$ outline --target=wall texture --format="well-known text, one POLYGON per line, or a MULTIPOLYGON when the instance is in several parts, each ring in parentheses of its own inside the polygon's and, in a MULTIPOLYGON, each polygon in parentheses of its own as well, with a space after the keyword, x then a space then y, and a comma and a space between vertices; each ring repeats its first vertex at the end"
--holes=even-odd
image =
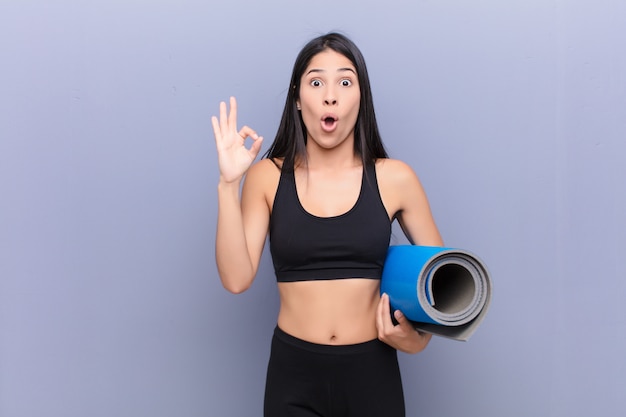
MULTIPOLYGON (((218 173, 210 122, 220 100, 238 96, 241 121, 271 139, 277 127, 294 58, 307 40, 329 30, 342 30, 356 41, 367 58, 380 126, 390 154, 411 164, 423 180, 446 244, 476 251, 490 267, 494 280, 494 299, 487 319, 467 344, 436 337, 426 351, 416 356, 401 355, 409 416, 565 416, 618 415, 626 413, 626 337, 626 268, 624 263, 626 220, 626 3, 614 0, 528 1, 286 1, 70 1, 1 0, 0 5, 0 417, 259 416, 261 408, 265 369, 278 303, 270 259, 265 255, 257 281, 247 293, 234 297, 220 287, 213 258, 218 173)), ((404 242, 398 228, 393 243, 404 242)))

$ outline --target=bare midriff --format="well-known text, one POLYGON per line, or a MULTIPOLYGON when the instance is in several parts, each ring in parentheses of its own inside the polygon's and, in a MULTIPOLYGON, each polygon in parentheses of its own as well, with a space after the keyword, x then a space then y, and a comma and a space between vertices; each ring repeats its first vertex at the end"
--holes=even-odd
POLYGON ((291 282, 282 282, 278 284, 281 303, 278 319, 278 326, 287 333, 298 338, 314 343, 332 345, 345 345, 365 342, 377 338, 376 321, 377 306, 380 298, 379 291, 380 281, 375 279, 352 278, 346 279, 291 282))

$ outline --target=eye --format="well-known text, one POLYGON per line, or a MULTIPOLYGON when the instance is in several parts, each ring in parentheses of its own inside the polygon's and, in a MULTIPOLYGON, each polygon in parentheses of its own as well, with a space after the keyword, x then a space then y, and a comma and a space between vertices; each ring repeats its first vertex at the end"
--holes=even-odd
POLYGON ((313 79, 312 81, 311 79, 310 85, 314 87, 318 87, 322 85, 322 82, 318 79, 313 79))
POLYGON ((352 85, 352 81, 348 79, 342 79, 340 82, 341 86, 346 87, 348 87, 352 85))

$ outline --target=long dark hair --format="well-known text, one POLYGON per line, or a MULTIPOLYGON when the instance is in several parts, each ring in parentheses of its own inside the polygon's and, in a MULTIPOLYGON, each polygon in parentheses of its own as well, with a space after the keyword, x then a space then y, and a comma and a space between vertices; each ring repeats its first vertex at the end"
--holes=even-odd
POLYGON ((356 68, 360 89, 360 106, 354 133, 354 153, 360 156, 364 166, 375 163, 376 159, 388 157, 381 139, 376 120, 370 84, 365 61, 358 47, 344 35, 337 33, 329 33, 313 39, 306 44, 297 56, 293 69, 285 105, 279 127, 274 141, 264 156, 270 158, 284 158, 283 167, 287 169, 293 169, 296 164, 306 164, 306 128, 296 103, 299 98, 301 77, 315 55, 325 50, 330 49, 348 58, 356 68))

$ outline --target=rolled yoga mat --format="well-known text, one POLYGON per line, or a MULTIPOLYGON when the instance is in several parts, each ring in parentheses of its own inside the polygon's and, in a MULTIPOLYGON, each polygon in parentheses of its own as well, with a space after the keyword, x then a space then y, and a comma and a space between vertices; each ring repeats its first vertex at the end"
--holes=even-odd
POLYGON ((486 315, 491 299, 491 281, 489 273, 483 262, 473 254, 464 250, 450 248, 410 245, 398 245, 389 247, 383 270, 381 285, 381 292, 389 295, 391 309, 400 309, 418 330, 458 340, 465 341, 473 334, 486 315))

